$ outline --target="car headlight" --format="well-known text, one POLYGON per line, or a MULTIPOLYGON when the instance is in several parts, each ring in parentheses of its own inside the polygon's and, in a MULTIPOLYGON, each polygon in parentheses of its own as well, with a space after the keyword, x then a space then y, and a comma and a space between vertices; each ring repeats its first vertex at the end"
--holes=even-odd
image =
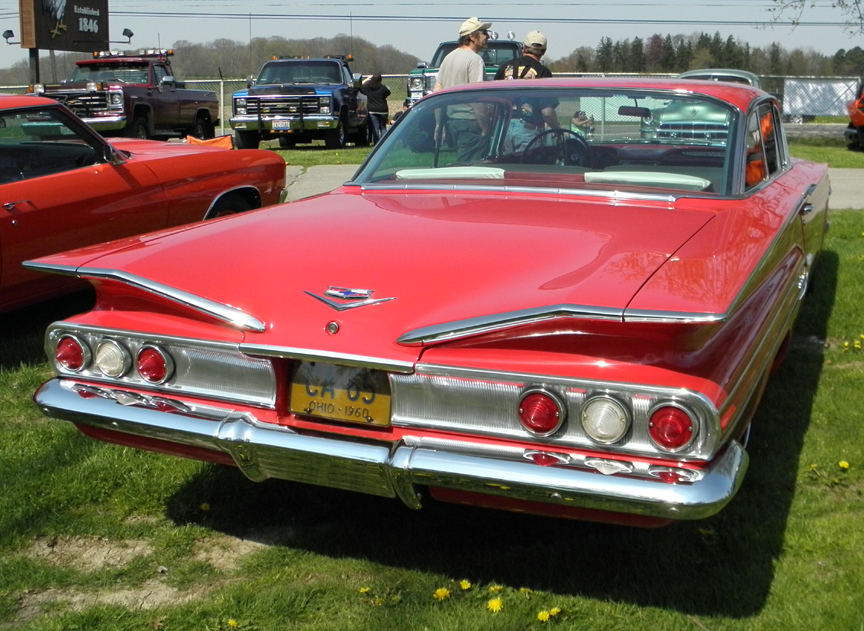
POLYGON ((123 104, 123 99, 122 92, 116 91, 110 91, 108 97, 109 105, 114 106, 119 106, 123 104))
POLYGON ((248 110, 244 107, 236 107, 235 110, 237 115, 246 115, 248 110))
POLYGON ((323 114, 331 114, 331 104, 330 97, 319 97, 319 112, 323 114))
POLYGON ((423 77, 411 77, 409 80, 409 89, 416 91, 422 90, 424 86, 424 81, 423 77))
POLYGON ((247 102, 245 98, 236 98, 234 101, 235 106, 241 106, 245 107, 247 104, 247 102))

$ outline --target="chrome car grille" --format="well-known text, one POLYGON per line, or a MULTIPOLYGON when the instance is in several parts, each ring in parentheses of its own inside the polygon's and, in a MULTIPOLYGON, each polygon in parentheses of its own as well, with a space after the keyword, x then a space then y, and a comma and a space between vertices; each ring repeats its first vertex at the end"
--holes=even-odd
POLYGON ((291 116, 319 114, 319 96, 279 96, 269 98, 253 97, 247 99, 246 109, 248 115, 276 116, 291 116))
POLYGON ((667 123, 663 122, 657 130, 657 138, 674 139, 693 139, 716 140, 725 140, 728 136, 728 126, 724 123, 692 122, 683 122, 667 123))
POLYGON ((61 94, 63 95, 45 94, 64 104, 78 116, 84 118, 91 117, 98 113, 108 111, 107 96, 107 92, 103 91, 97 92, 89 92, 74 94, 61 94))

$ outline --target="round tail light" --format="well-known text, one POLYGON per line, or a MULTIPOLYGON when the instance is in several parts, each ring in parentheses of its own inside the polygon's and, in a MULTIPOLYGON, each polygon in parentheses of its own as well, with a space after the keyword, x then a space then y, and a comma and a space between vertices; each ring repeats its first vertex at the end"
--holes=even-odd
POLYGON ((120 377, 126 373, 131 368, 131 356, 127 349, 115 340, 108 339, 100 342, 97 347, 95 361, 98 368, 105 376, 116 378, 120 377))
POLYGON ((588 400, 583 407, 581 420, 583 429, 592 440, 601 444, 609 444, 617 442, 627 433, 630 423, 630 417, 625 407, 618 400, 603 396, 588 400))
POLYGON ((519 402, 518 411, 519 420, 528 431, 537 436, 549 436, 558 430, 563 422, 566 414, 565 409, 557 397, 546 391, 533 389, 525 392, 519 402))
POLYGON ((144 346, 137 355, 136 367, 138 372, 143 379, 149 383, 158 384, 162 383, 170 377, 173 372, 174 364, 170 356, 163 350, 154 346, 144 346))
POLYGON ((677 451, 688 445, 692 441, 694 434, 694 424, 688 413, 678 407, 666 406, 658 409, 651 414, 649 424, 649 433, 653 441, 660 447, 669 451, 677 451))
POLYGON ((76 337, 66 335, 59 339, 55 353, 55 359, 58 365, 70 371, 77 372, 81 370, 90 362, 91 354, 88 346, 76 337))

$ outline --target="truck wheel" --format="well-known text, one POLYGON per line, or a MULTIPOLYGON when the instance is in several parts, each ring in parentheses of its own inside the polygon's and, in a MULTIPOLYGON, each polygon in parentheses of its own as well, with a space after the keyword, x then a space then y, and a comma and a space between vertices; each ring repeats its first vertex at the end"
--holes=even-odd
POLYGON ((325 147, 329 149, 339 149, 345 147, 346 137, 346 126, 343 119, 337 129, 329 131, 325 137, 325 147))
POLYGON ((238 149, 257 149, 260 141, 260 134, 257 132, 242 131, 238 130, 235 133, 235 143, 238 149))
POLYGON ((371 135, 370 122, 368 119, 365 123, 359 127, 355 133, 355 146, 362 147, 367 147, 371 142, 371 135))
POLYGON ((207 214, 206 219, 211 219, 241 213, 250 210, 252 207, 248 200, 239 193, 229 193, 218 200, 207 214))
POLYGON ((149 139, 147 117, 137 116, 133 118, 133 119, 130 125, 126 128, 124 136, 142 139, 149 139))
POLYGON ((208 119, 198 117, 191 127, 188 135, 202 140, 215 138, 215 129, 208 119))

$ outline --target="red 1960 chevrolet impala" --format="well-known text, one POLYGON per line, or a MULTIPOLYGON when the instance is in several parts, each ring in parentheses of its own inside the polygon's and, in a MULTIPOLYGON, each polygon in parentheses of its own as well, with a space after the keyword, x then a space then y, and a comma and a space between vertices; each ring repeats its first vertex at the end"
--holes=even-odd
POLYGON ((827 228, 827 167, 790 158, 776 99, 754 87, 687 80, 548 80, 465 86, 427 96, 402 117, 349 182, 329 195, 190 227, 30 261, 27 268, 90 280, 97 290, 95 309, 51 326, 44 342, 57 374, 36 393, 35 401, 49 417, 71 421, 84 433, 99 440, 235 466, 252 480, 278 478, 394 497, 417 509, 427 498, 548 515, 649 526, 713 515, 733 498, 747 472, 747 432, 769 375, 783 356, 827 228), (594 119, 591 128, 568 127, 577 110, 594 119))

